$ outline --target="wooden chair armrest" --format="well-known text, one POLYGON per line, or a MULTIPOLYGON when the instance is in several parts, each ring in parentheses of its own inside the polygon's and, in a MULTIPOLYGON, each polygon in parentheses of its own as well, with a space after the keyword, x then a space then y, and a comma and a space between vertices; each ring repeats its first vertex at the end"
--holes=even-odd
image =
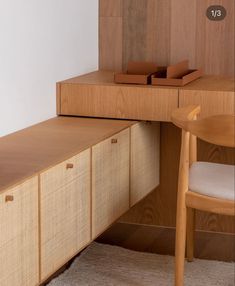
POLYGON ((201 109, 200 106, 194 105, 190 106, 184 107, 183 108, 179 108, 173 111, 171 118, 172 122, 177 126, 182 129, 187 130, 187 122, 195 119, 195 116, 199 114, 201 109))

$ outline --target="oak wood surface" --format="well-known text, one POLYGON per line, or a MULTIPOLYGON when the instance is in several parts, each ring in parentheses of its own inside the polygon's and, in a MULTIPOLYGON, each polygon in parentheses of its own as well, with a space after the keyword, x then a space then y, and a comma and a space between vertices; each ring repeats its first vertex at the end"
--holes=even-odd
POLYGON ((38 177, 34 177, 22 184, 10 189, 6 192, 0 195, 0 266, 0 285, 3 286, 15 285, 24 286, 28 286, 37 285, 39 282, 39 254, 38 213, 38 177), (5 201, 5 196, 13 196, 13 201, 5 201))
POLYGON ((129 197, 130 195, 129 190, 130 148, 130 130, 127 129, 104 141, 92 147, 92 239, 96 238, 101 233, 124 213, 129 209, 129 197), (116 139, 116 143, 112 143, 112 139, 116 139))
MULTIPOLYGON (((185 59, 189 59, 189 68, 195 68, 196 41, 196 25, 197 21, 195 12, 197 8, 197 0, 190 0, 190 5, 188 0, 180 0, 176 1, 172 0, 171 3, 171 16, 170 20, 171 24, 171 28, 169 37, 171 42, 170 43, 170 63, 176 63, 181 61, 185 59)), ((163 6, 163 10, 167 9, 163 6)))
MULTIPOLYGON (((235 71, 234 66, 234 37, 230 36, 234 34, 234 1, 228 0, 221 0, 216 2, 212 0, 193 0, 189 1, 185 0, 124 0, 114 1, 100 0, 100 17, 104 18, 119 17, 122 22, 123 27, 122 36, 123 45, 120 47, 122 55, 119 65, 125 69, 128 61, 135 60, 151 60, 155 62, 159 65, 164 65, 173 64, 180 60, 189 59, 191 67, 203 68, 206 74, 211 74, 233 76, 235 71), (211 5, 217 5, 215 4, 224 6, 227 12, 226 18, 222 21, 210 21, 206 16, 206 9, 211 5)), ((100 34, 103 29, 111 31, 106 33, 107 37, 100 38, 100 54, 104 54, 103 49, 105 50, 110 40, 109 36, 113 28, 113 24, 108 27, 100 26, 100 34)), ((113 66, 109 65, 109 69, 115 70, 117 63, 114 63, 111 58, 107 58, 107 62, 100 58, 100 69, 113 62, 113 66)), ((116 35, 114 33, 111 48, 116 54, 120 54, 115 47, 115 39, 116 35)))
POLYGON ((204 196, 196 193, 192 191, 189 191, 186 195, 186 205, 192 208, 201 210, 218 214, 221 214, 230 216, 234 216, 235 214, 235 205, 234 201, 219 199, 211 197, 204 196))
MULTIPOLYGON (((145 50, 145 60, 149 61, 156 62, 158 66, 163 66, 170 62, 170 49, 171 41, 170 37, 171 29, 171 0, 149 0, 144 2, 148 3, 147 4, 147 8, 146 29, 144 37, 142 37, 142 44, 146 37, 145 50)), ((135 43, 131 43, 133 44, 133 49, 135 49, 135 43)), ((127 38, 126 41, 130 41, 127 38)))
POLYGON ((104 70, 109 70, 122 71, 122 44, 123 39, 122 35, 123 31, 122 24, 122 17, 100 17, 99 22, 100 31, 99 34, 100 39, 99 44, 99 66, 104 70), (112 37, 115 33, 115 38, 112 37))
POLYGON ((201 107, 201 111, 199 115, 199 118, 201 118, 213 115, 224 114, 235 114, 235 95, 234 91, 220 91, 186 90, 180 90, 179 95, 179 107, 184 107, 190 105, 200 105, 201 107))
POLYGON ((120 85, 102 85, 66 84, 62 84, 61 89, 61 115, 68 115, 98 117, 127 119, 129 118, 137 120, 152 120, 157 121, 161 120, 169 122, 171 113, 178 105, 178 92, 176 89, 166 88, 156 88, 137 86, 137 87, 120 85))
POLYGON ((177 200, 176 223, 176 231, 175 254, 175 286, 184 286, 184 263, 185 259, 186 239, 187 212, 187 208, 185 200, 185 197, 188 190, 189 178, 189 157, 190 149, 189 151, 190 134, 188 131, 182 130, 181 149, 180 157, 179 170, 177 200))
POLYGON ((121 17, 122 15, 122 0, 100 0, 99 3, 99 16, 102 17, 121 17))
POLYGON ((55 272, 59 267, 65 263, 81 249, 91 241, 91 204, 91 192, 90 179, 91 173, 90 169, 91 163, 90 149, 89 148, 67 162, 74 161, 75 165, 73 170, 67 169, 64 162, 44 172, 40 176, 40 181, 41 185, 40 189, 41 195, 40 209, 41 217, 41 279, 44 280, 55 272))
POLYGON ((125 70, 127 66, 128 61, 146 61, 146 41, 147 19, 147 1, 135 0, 124 0, 123 3, 123 45, 122 49, 123 57, 123 69, 125 70))
POLYGON ((57 117, 1 138, 0 139, 0 192, 1 192, 12 186, 49 168, 71 157, 120 131, 129 127, 135 123, 134 121, 109 120, 65 117, 57 117))
POLYGON ((202 67, 207 74, 227 75, 234 76, 235 72, 234 45, 234 37, 230 35, 234 35, 234 13, 235 9, 234 5, 235 1, 225 0, 221 0, 217 1, 211 0, 197 0, 197 9, 195 9, 196 19, 196 35, 195 42, 196 52, 195 56, 196 62, 196 66, 202 67), (222 5, 226 9, 227 15, 223 21, 210 21, 205 15, 206 9, 211 5, 222 5))

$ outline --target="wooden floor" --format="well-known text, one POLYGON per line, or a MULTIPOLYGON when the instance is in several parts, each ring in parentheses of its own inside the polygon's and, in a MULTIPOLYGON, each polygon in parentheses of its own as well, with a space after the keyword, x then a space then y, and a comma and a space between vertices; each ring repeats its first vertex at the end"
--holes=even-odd
MULTIPOLYGON (((174 255, 175 233, 175 228, 169 228, 146 225, 142 225, 123 223, 116 223, 102 235, 97 240, 97 242, 121 246, 132 250, 155 253, 166 255, 174 255)), ((214 260, 227 261, 235 261, 235 234, 229 234, 212 232, 196 231, 195 258, 214 260)))

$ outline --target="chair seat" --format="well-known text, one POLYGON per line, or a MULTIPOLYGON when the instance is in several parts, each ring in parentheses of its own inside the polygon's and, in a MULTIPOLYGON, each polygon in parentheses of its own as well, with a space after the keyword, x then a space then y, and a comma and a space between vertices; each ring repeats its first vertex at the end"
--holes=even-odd
POLYGON ((218 164, 205 162, 195 162, 190 166, 189 179, 189 187, 190 191, 198 193, 207 196, 220 199, 231 200, 235 201, 235 178, 234 180, 235 172, 235 166, 231 165, 218 164))

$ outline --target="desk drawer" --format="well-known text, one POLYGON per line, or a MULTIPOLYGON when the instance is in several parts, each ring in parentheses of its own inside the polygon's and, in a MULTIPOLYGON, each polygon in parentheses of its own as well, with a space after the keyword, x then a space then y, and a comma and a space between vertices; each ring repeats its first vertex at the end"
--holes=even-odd
POLYGON ((200 105, 201 107, 201 112, 199 117, 201 118, 213 115, 224 114, 235 114, 235 93, 231 91, 211 91, 191 90, 180 90, 179 102, 179 106, 182 107, 190 105, 200 105))
POLYGON ((129 147, 129 141, 130 131, 129 128, 98 144, 92 148, 92 240, 100 234, 125 212, 129 209, 129 158, 130 152, 129 147))
POLYGON ((90 193, 90 149, 79 154, 75 159, 67 161, 76 163, 76 176, 64 176, 63 170, 67 163, 62 164, 47 171, 41 175, 41 199, 40 203, 41 207, 41 262, 42 280, 46 279, 73 257, 78 251, 89 243, 91 238, 91 221, 90 214, 91 210, 90 201, 91 200, 90 193), (62 179, 66 180, 63 183, 62 179))
POLYGON ((58 99, 60 107, 58 113, 62 115, 70 115, 96 117, 143 120, 158 121, 170 121, 172 111, 178 107, 178 89, 172 88, 149 87, 117 85, 94 85, 61 83, 59 89, 58 99))

